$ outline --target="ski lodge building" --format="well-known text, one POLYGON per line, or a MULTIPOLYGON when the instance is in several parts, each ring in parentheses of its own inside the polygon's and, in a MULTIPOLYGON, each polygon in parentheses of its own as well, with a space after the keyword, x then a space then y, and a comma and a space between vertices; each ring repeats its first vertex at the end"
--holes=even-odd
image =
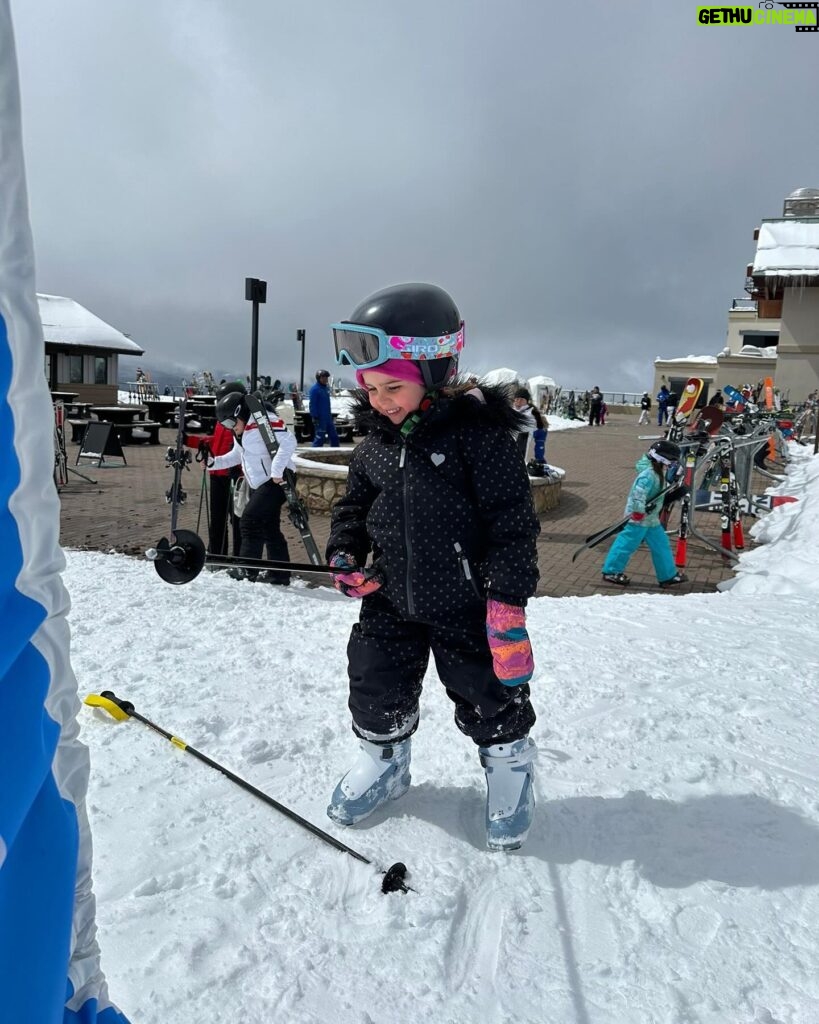
POLYGON ((70 298, 38 293, 37 298, 45 345, 45 373, 49 388, 53 392, 76 393, 77 401, 101 405, 117 405, 118 360, 120 355, 141 357, 145 351, 125 335, 70 298))
POLYGON ((719 355, 655 360, 653 394, 657 393, 662 382, 679 395, 688 377, 697 376, 705 380, 701 404, 705 404, 714 391, 726 384, 740 388, 746 384, 753 386, 766 377, 771 377, 784 402, 798 404, 819 387, 819 188, 799 188, 785 198, 783 217, 763 220, 753 234, 757 247, 754 261, 746 267, 746 298, 734 299, 729 311, 726 343, 719 355))

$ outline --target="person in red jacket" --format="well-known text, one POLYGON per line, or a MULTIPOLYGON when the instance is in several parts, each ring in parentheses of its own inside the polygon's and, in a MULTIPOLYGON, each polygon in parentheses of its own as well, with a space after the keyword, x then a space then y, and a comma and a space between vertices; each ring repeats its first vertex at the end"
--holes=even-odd
MULTIPOLYGON (((241 471, 239 467, 211 470, 209 474, 210 491, 209 502, 209 529, 208 550, 210 554, 229 555, 228 532, 229 523, 231 528, 233 554, 238 556, 241 544, 240 521, 231 511, 231 484, 241 478, 241 471)), ((214 457, 233 450, 234 436, 232 430, 217 422, 212 435, 188 435, 185 440, 186 446, 199 450, 207 449, 214 457)), ((221 386, 216 393, 217 400, 230 393, 246 394, 246 388, 240 381, 234 381, 221 386)))

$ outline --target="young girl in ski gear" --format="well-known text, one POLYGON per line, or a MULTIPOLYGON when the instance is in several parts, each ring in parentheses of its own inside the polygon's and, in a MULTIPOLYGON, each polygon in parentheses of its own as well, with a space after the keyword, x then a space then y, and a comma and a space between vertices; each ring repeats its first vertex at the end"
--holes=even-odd
MULTIPOLYGON (((241 547, 239 553, 242 558, 262 558, 265 546, 270 560, 290 561, 288 547, 280 526, 281 510, 287 499, 281 484, 285 470, 294 468, 292 457, 297 445, 295 438, 274 411, 268 409, 267 414, 280 446, 273 459, 251 415, 245 394, 231 391, 216 403, 216 419, 233 432, 235 439, 231 451, 208 460, 208 469, 212 471, 240 465, 250 490, 250 496, 240 518, 241 547)), ((289 586, 289 573, 271 573, 270 583, 289 586)), ((256 571, 252 570, 243 575, 250 579, 256 579, 256 571)))
POLYGON ((534 815, 533 768, 535 745, 527 736, 535 720, 528 683, 533 673, 533 658, 525 623, 526 599, 534 594, 538 578, 536 539, 539 529, 524 463, 517 452, 513 434, 522 425, 505 388, 458 382, 454 375, 463 341, 463 321, 450 295, 433 285, 409 284, 383 289, 360 304, 347 322, 333 326, 338 364, 354 366, 361 389, 357 417, 368 432, 351 459, 346 495, 334 506, 327 552, 329 563, 351 571, 335 577, 335 586, 348 596, 362 598, 361 613, 348 642, 349 705, 359 754, 332 794, 327 815, 338 824, 352 825, 406 792, 410 784, 411 737, 418 725, 420 695, 430 653, 453 706, 456 726, 475 743, 487 778, 487 846, 498 851, 517 848, 524 841, 534 815), (363 570, 370 551, 374 560, 363 570))
POLYGON ((630 582, 624 571, 631 557, 644 541, 650 551, 657 580, 661 587, 674 586, 686 581, 686 576, 677 572, 667 534, 660 522, 662 503, 657 497, 677 477, 680 455, 679 446, 667 440, 655 441, 636 463, 638 474, 630 490, 625 509, 630 520, 617 536, 607 555, 602 568, 602 576, 605 581, 623 586, 630 582))

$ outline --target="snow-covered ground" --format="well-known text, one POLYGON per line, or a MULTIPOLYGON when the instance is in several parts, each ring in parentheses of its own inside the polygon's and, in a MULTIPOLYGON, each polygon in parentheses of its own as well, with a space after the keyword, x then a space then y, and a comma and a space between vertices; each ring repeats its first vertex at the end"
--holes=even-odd
POLYGON ((528 613, 538 669, 532 685, 538 716, 538 818, 525 848, 511 855, 492 854, 483 849, 483 778, 474 747, 455 728, 446 695, 430 672, 414 747, 413 786, 404 798, 357 829, 342 831, 324 817, 327 798, 355 749, 346 711, 345 644, 358 606, 329 589, 282 591, 205 572, 187 586, 167 586, 148 564, 112 554, 69 552, 65 578, 72 600, 73 663, 82 695, 110 688, 142 713, 381 865, 405 861, 414 893, 382 895, 379 872, 328 846, 135 720, 118 724, 102 712, 82 708, 82 731, 92 756, 89 808, 95 843, 95 882, 103 959, 113 998, 136 1024, 324 1024, 525 1024, 815 1024, 819 1019, 819 795, 817 751, 819 652, 819 459, 796 447, 786 490, 801 500, 777 509, 754 528, 763 545, 742 556, 733 589, 716 595, 628 595, 533 600, 528 613))

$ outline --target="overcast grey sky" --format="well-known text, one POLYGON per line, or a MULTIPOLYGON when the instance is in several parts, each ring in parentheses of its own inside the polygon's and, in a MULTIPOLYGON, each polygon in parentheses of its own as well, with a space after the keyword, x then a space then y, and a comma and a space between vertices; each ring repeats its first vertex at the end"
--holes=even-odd
POLYGON ((295 380, 299 364, 298 327, 308 331, 307 374, 332 362, 328 323, 345 318, 368 293, 398 281, 427 280, 449 289, 468 325, 463 366, 479 371, 501 366, 554 376, 563 385, 639 390, 651 384, 653 358, 717 353, 723 346, 730 298, 743 294, 745 264, 754 256, 753 230, 761 218, 780 216, 785 195, 798 186, 819 186, 819 35, 780 26, 698 26, 695 1, 546 3, 541 0, 314 0, 299 4, 279 0, 12 0, 20 70, 28 180, 40 291, 70 296, 131 336, 146 350, 142 365, 179 364, 194 369, 248 371, 251 305, 244 300, 244 278, 268 280, 268 303, 261 310, 259 371, 295 380))

